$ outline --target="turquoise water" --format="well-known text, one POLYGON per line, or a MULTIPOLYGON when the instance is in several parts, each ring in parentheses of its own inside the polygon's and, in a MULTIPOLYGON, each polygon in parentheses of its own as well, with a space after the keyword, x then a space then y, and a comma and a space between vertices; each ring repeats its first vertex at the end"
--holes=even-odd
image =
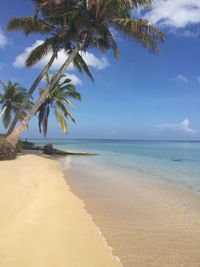
POLYGON ((69 151, 82 151, 99 153, 95 160, 100 164, 104 164, 111 167, 116 167, 128 169, 134 169, 140 172, 150 174, 166 182, 176 184, 176 185, 196 192, 200 192, 200 142, 174 141, 143 141, 121 140, 92 140, 58 139, 33 139, 31 140, 39 144, 50 143, 54 144, 55 147, 69 151))

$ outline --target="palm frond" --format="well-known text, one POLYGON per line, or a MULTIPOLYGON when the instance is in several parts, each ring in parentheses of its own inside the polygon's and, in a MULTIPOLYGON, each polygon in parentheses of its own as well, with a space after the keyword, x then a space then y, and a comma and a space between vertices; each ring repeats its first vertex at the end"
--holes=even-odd
POLYGON ((102 24, 101 24, 97 27, 96 28, 97 34, 98 34, 96 38, 93 39, 95 43, 96 41, 96 47, 101 50, 104 51, 106 51, 111 48, 112 49, 113 49, 114 54, 116 58, 120 58, 120 52, 117 44, 113 35, 111 31, 106 25, 102 24))
POLYGON ((80 72, 84 71, 91 80, 94 81, 94 79, 89 69, 89 68, 83 58, 80 54, 76 54, 78 55, 76 56, 73 63, 75 68, 79 70, 80 72))
POLYGON ((4 90, 5 91, 7 87, 5 83, 1 80, 0 79, 0 84, 1 84, 4 90))
POLYGON ((117 30, 126 36, 133 38, 137 41, 141 43, 144 47, 149 49, 152 52, 156 53, 160 51, 160 48, 159 43, 165 41, 166 37, 157 27, 153 26, 149 23, 149 21, 141 19, 139 20, 128 18, 123 19, 115 18, 116 19, 112 19, 113 24, 116 30, 117 30))
POLYGON ((67 123, 61 112, 56 108, 55 108, 54 112, 58 121, 59 124, 61 128, 65 134, 68 132, 67 123))
POLYGON ((74 123, 76 123, 76 122, 72 114, 69 110, 67 110, 67 114, 74 123))
POLYGON ((67 85, 66 88, 66 92, 64 92, 64 96, 65 98, 69 98, 74 99, 78 101, 81 101, 81 94, 73 89, 72 91, 71 88, 73 88, 73 85, 67 85))
POLYGON ((39 33, 43 34, 44 33, 48 33, 52 30, 53 26, 42 20, 37 20, 32 17, 18 17, 10 20, 8 23, 7 29, 10 31, 20 30, 22 31, 27 35, 34 33, 39 33))
POLYGON ((69 118, 73 121, 72 122, 76 123, 75 119, 71 113, 66 107, 63 103, 60 102, 59 105, 57 102, 57 106, 61 109, 64 114, 64 115, 66 118, 69 117, 71 117, 69 118))
POLYGON ((38 124, 40 133, 43 133, 44 136, 47 136, 48 126, 48 119, 50 111, 50 108, 48 104, 47 103, 43 103, 40 107, 38 111, 38 124))
POLYGON ((26 66, 29 67, 30 67, 36 64, 37 63, 45 56, 50 52, 54 53, 53 52, 53 47, 55 39, 54 38, 50 38, 48 39, 31 51, 27 59, 26 60, 26 66))
POLYGON ((70 106, 75 110, 76 109, 72 102, 68 99, 66 98, 61 99, 65 102, 66 102, 66 104, 70 106))

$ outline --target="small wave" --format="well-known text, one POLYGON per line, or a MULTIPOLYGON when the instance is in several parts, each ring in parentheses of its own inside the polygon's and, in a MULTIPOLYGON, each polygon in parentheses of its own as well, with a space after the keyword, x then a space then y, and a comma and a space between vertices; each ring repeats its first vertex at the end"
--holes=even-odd
POLYGON ((68 157, 63 158, 60 160, 61 168, 64 172, 65 171, 69 170, 72 166, 72 162, 71 157, 68 156, 68 157))

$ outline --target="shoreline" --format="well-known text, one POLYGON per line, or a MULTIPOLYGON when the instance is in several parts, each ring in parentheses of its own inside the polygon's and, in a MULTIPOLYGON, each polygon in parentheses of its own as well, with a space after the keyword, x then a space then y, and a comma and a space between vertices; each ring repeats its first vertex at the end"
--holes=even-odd
POLYGON ((64 179, 58 160, 36 155, 19 156, 16 161, 0 163, 1 170, 0 185, 0 211, 3 216, 0 222, 0 265, 3 267, 33 267, 67 266, 74 267, 103 267, 116 267, 120 265, 112 254, 106 242, 91 217, 87 212, 85 208, 84 202, 72 193, 68 185, 64 179))
POLYGON ((113 249, 113 254, 118 255, 124 266, 185 266, 199 266, 200 262, 200 257, 198 252, 200 249, 200 196, 195 193, 183 190, 167 183, 162 182, 137 172, 130 172, 131 176, 124 176, 124 170, 114 169, 99 165, 93 160, 88 158, 79 159, 73 156, 71 173, 67 177, 67 182, 70 186, 72 192, 85 202, 87 212, 92 215, 95 223, 100 228, 108 243, 113 249), (127 256, 131 259, 126 258, 127 256))
MULTIPOLYGON (((70 262, 70 267, 94 267, 135 266, 161 266, 165 267, 174 266, 199 266, 200 258, 195 251, 200 249, 200 206, 200 196, 192 192, 183 189, 156 179, 152 176, 131 170, 124 177, 124 169, 118 168, 112 169, 100 164, 95 158, 87 157, 65 157, 59 158, 44 154, 40 151, 31 151, 32 154, 21 155, 16 161, 6 162, 0 162, 1 171, 8 178, 4 179, 0 176, 0 212, 6 216, 0 221, 0 266, 5 267, 37 267, 50 267, 49 263, 43 262, 38 264, 35 255, 31 255, 30 247, 38 246, 35 236, 27 238, 27 232, 25 227, 25 236, 18 234, 17 241, 15 240, 16 228, 13 237, 13 228, 21 226, 16 218, 24 214, 24 219, 20 221, 22 225, 37 223, 36 231, 46 231, 46 225, 55 220, 56 213, 61 204, 62 216, 68 210, 72 218, 79 210, 84 216, 84 222, 91 225, 87 228, 88 235, 92 235, 96 241, 92 237, 90 242, 79 242, 79 252, 83 249, 94 249, 99 251, 96 246, 101 246, 101 257, 106 263, 99 262, 98 255, 93 255, 93 262, 89 259, 90 253, 79 264, 70 262), (69 202, 61 200, 60 205, 56 205, 57 209, 46 206, 50 201, 53 205, 59 194, 63 193, 63 189, 71 196, 69 202), (34 208, 39 199, 38 207, 42 207, 49 214, 44 216, 45 223, 37 221, 41 215, 34 208), (21 195, 15 192, 20 183, 25 195, 25 199, 19 203, 17 198, 21 198, 21 195), (28 242, 28 247, 24 246, 19 254, 17 244, 19 240, 23 240, 22 244, 28 242), (40 194, 35 196, 31 193, 30 201, 26 204, 30 187, 40 194), (20 265, 8 262, 14 257, 20 257, 20 265), (128 198, 135 203, 127 202, 121 203, 120 199, 124 201, 124 189, 128 198), (49 176, 56 183, 50 190, 48 185, 49 176), (131 263, 126 258, 122 247, 126 248, 125 252, 132 258, 131 263), (12 226, 10 230, 4 233, 6 222, 12 226), (8 194, 1 192, 7 186, 11 186, 8 194), (15 215, 8 220, 6 218, 8 212, 12 215, 14 210, 15 215), (56 184, 62 181, 62 187, 57 188, 56 184), (34 256, 33 264, 26 264, 34 256), (47 198, 46 203, 40 202, 41 198, 47 198), (102 191, 105 203, 101 204, 102 191), (129 239, 134 236, 134 242, 130 243, 129 239), (38 190, 38 185, 43 187, 43 191, 38 190), (132 211, 132 217, 127 219, 126 214, 130 215, 132 211), (131 218, 132 229, 127 227, 130 223, 131 218), (11 248, 4 245, 10 242, 11 248), (11 246, 16 242, 15 249, 11 246), (17 175, 22 176, 22 182, 17 175), (12 253, 5 254, 10 249, 12 253), (112 194, 118 198, 110 197, 112 194), (40 182, 45 176, 45 181, 40 182), (135 181, 130 183, 130 178, 135 181), (28 252, 28 257, 23 255, 28 252), (123 211, 123 217, 119 214, 123 211), (6 241, 7 235, 10 241, 6 241), (76 206, 72 205, 75 200, 76 206), (87 189, 88 184, 91 188, 87 189), (23 207, 24 200, 26 205, 23 207), (9 196, 7 205, 7 196, 9 196), (176 251, 175 255, 172 251, 176 251)), ((63 217, 66 222, 65 226, 70 224, 67 217, 58 216, 56 224, 65 232, 63 217)), ((62 242, 69 246, 69 240, 65 238, 59 233, 59 241, 56 234, 52 239, 53 243, 62 242)), ((46 252, 41 248, 42 252, 39 252, 39 258, 48 261, 46 252)), ((69 232, 70 238, 79 241, 73 229, 73 234, 69 232)), ((57 260, 67 260, 67 265, 69 260, 65 258, 65 252, 61 257, 57 256, 57 260)), ((68 248, 74 256, 77 248, 68 248)), ((72 228, 77 227, 77 219, 72 223, 72 228)), ((61 267, 66 265, 56 262, 57 266, 61 267)), ((59 249, 53 254, 60 255, 59 249)), ((22 234, 24 231, 24 227, 22 227, 22 234)))
MULTIPOLYGON (((60 167, 63 173, 64 178, 66 183, 69 188, 69 189, 83 204, 85 210, 89 216, 91 220, 95 225, 99 234, 103 240, 104 244, 104 246, 108 249, 111 256, 113 258, 116 260, 120 267, 124 267, 122 264, 121 260, 119 257, 119 256, 113 254, 113 247, 110 246, 107 241, 102 231, 95 221, 95 219, 91 213, 87 210, 87 206, 85 202, 77 193, 78 192, 73 191, 72 188, 68 182, 68 177, 67 172, 70 172, 71 167, 72 168, 71 164, 73 160, 71 158, 61 158, 59 159, 60 163, 60 167)), ((70 177, 70 174, 69 175, 70 177)))

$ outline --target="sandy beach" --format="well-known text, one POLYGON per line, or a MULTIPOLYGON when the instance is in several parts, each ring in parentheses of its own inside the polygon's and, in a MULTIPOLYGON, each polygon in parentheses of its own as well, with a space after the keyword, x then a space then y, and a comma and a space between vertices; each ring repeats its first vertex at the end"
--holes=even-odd
POLYGON ((64 180, 59 161, 34 155, 19 156, 16 161, 6 162, 0 162, 0 263, 0 267, 73 267, 109 267, 120 266, 112 256, 96 226, 84 208, 84 203, 72 193, 64 180))

